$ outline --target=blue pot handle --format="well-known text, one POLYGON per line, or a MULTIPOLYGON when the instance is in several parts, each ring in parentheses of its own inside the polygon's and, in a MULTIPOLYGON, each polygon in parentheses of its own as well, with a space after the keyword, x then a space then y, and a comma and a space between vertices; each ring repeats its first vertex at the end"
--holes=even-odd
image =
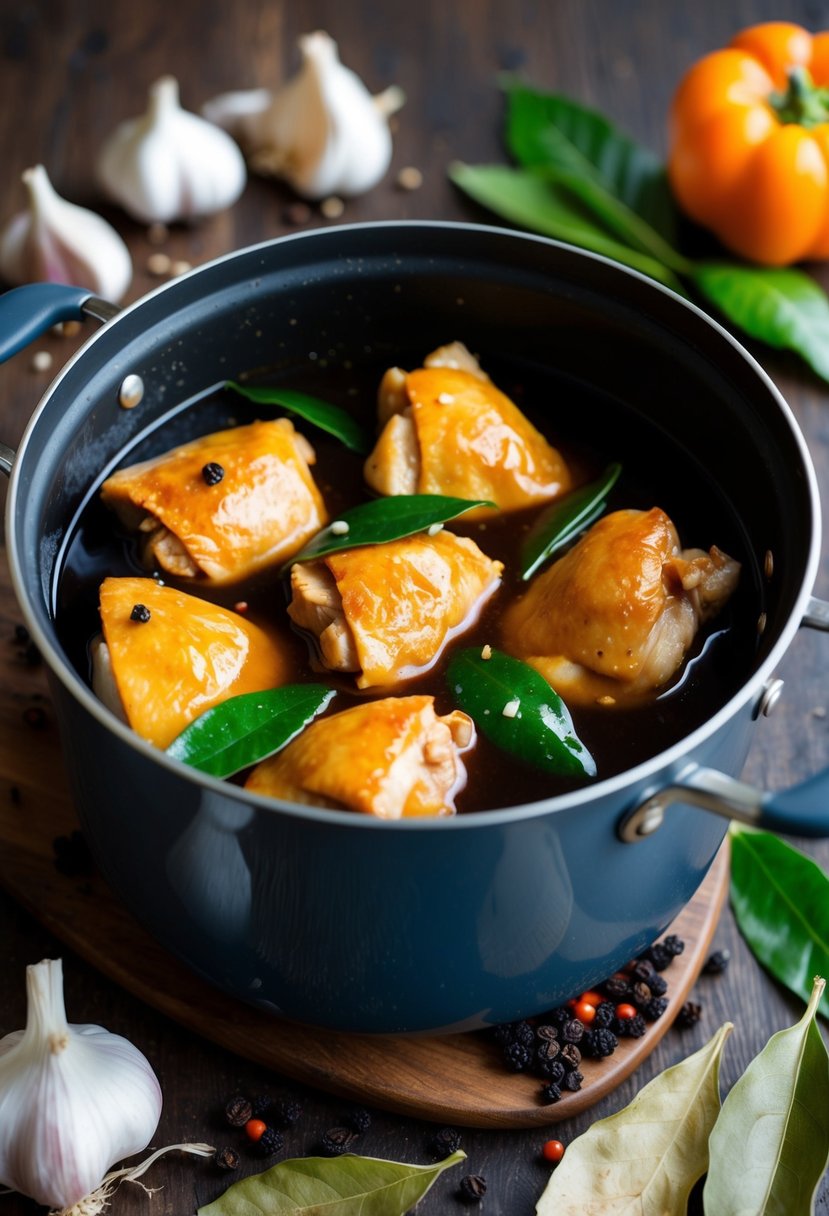
POLYGON ((94 295, 89 289, 52 283, 34 283, 12 289, 0 295, 0 362, 6 361, 53 326, 64 321, 83 319, 86 315, 84 306, 94 295))
POLYGON ((754 826, 767 830, 795 836, 818 838, 829 836, 829 768, 788 789, 766 793, 761 801, 758 815, 754 821, 754 826))

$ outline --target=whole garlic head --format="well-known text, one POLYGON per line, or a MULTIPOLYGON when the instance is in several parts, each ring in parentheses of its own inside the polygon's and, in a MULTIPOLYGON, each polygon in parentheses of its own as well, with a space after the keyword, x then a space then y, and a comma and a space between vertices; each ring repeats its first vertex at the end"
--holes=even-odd
POLYGON ((238 146, 228 134, 215 125, 180 107, 178 81, 173 76, 164 76, 150 88, 148 110, 142 117, 120 123, 103 145, 97 158, 96 173, 102 189, 132 217, 147 223, 197 219, 229 207, 239 198, 246 184, 246 165, 238 146))
POLYGON ((132 281, 132 262, 126 244, 108 222, 90 210, 68 202, 55 192, 43 165, 38 165, 23 172, 22 180, 28 191, 29 208, 16 216, 0 231, 0 275, 11 284, 20 285, 36 281, 56 282, 87 288, 99 296, 117 303, 124 295, 132 281))
POLYGON ((262 89, 221 95, 203 107, 205 116, 237 138, 253 171, 285 179, 301 195, 312 200, 332 195, 353 196, 370 190, 386 173, 393 153, 388 117, 403 104, 403 93, 394 87, 373 98, 359 77, 341 63, 336 42, 326 33, 318 30, 299 39, 303 62, 298 74, 274 94, 262 89))

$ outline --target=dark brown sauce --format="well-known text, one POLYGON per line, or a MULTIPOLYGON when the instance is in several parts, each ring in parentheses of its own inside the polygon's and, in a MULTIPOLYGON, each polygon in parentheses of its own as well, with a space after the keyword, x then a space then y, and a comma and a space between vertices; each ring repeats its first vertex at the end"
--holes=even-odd
MULTIPOLYGON (((665 750, 711 716, 748 678, 756 648, 761 585, 748 541, 721 488, 710 479, 701 463, 619 402, 532 368, 489 366, 490 375, 564 454, 579 476, 595 477, 612 461, 621 461, 624 470, 610 497, 607 509, 661 507, 673 518, 683 546, 707 548, 714 543, 744 564, 738 591, 722 613, 698 637, 679 674, 648 704, 635 708, 571 707, 577 732, 598 763, 597 780, 613 776, 665 750), (553 402, 554 425, 544 418, 543 404, 553 402)), ((70 661, 87 682, 90 678, 89 644, 99 630, 98 588, 106 575, 148 574, 138 561, 134 541, 122 532, 95 492, 73 525, 55 592, 56 629, 70 661)), ((472 538, 488 556, 504 562, 503 585, 484 607, 476 624, 452 643, 429 671, 395 688, 359 692, 351 679, 326 672, 323 678, 339 691, 328 712, 338 712, 368 696, 434 694, 439 714, 454 708, 443 675, 453 646, 499 644, 501 615, 514 597, 526 589, 516 566, 521 541, 535 516, 535 509, 479 521, 454 520, 447 527, 472 538)), ((497 750, 481 734, 465 759, 469 782, 457 798, 458 811, 481 810, 539 800, 585 785, 584 781, 550 777, 497 750)), ((244 600, 247 618, 276 633, 292 658, 294 681, 322 679, 311 645, 295 631, 287 616, 288 582, 272 570, 248 582, 215 588, 195 580, 164 581, 230 608, 244 600)), ((267 411, 221 390, 187 404, 133 445, 121 463, 128 466, 205 433, 269 416, 267 411)), ((332 517, 370 496, 362 477, 363 458, 307 424, 294 420, 317 451, 314 475, 332 517)), ((345 379, 319 368, 282 382, 353 409, 373 434, 373 407, 382 367, 345 379)))

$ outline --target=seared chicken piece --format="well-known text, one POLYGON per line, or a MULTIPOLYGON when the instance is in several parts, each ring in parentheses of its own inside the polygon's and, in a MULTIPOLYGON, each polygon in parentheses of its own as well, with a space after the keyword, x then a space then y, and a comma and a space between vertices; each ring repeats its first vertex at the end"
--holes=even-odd
POLYGON ((396 367, 388 370, 381 381, 378 396, 378 411, 382 432, 365 465, 365 479, 376 492, 385 495, 425 493, 491 500, 502 510, 515 510, 556 498, 570 488, 571 478, 563 458, 495 386, 463 344, 455 342, 430 354, 420 369, 407 373, 396 367))
POLYGON ((217 584, 239 580, 268 565, 287 560, 328 521, 326 510, 309 468, 316 458, 312 447, 287 418, 247 425, 208 435, 152 459, 116 472, 103 483, 102 500, 116 511, 126 528, 140 532, 144 565, 181 578, 204 577, 217 584))
POLYGON ((103 635, 93 650, 93 689, 100 698, 139 735, 163 749, 199 714, 232 696, 277 687, 291 678, 288 666, 273 640, 261 629, 234 613, 144 577, 105 578, 100 590, 100 611, 103 635))
POLYGON ((432 696, 412 696, 367 702, 312 723, 282 751, 258 764, 244 784, 248 790, 280 799, 328 808, 349 809, 390 820, 406 816, 445 815, 454 813, 454 795, 465 784, 465 771, 459 752, 472 746, 474 731, 472 720, 458 709, 443 717, 436 716, 432 696))
POLYGON ((474 622, 482 606, 499 585, 503 564, 487 557, 472 540, 443 530, 432 536, 423 533, 400 540, 334 553, 312 562, 295 564, 291 571, 292 599, 287 611, 297 626, 315 635, 324 665, 333 670, 358 672, 357 685, 362 688, 391 684, 420 672, 437 658, 447 641, 474 622))
POLYGON ((736 588, 741 565, 714 546, 707 554, 697 549, 681 550, 675 526, 663 511, 655 507, 649 511, 621 510, 604 517, 563 557, 534 579, 527 593, 506 612, 503 622, 503 644, 511 654, 525 659, 540 672, 566 701, 612 703, 638 701, 667 682, 680 667, 699 627, 720 610, 736 588))

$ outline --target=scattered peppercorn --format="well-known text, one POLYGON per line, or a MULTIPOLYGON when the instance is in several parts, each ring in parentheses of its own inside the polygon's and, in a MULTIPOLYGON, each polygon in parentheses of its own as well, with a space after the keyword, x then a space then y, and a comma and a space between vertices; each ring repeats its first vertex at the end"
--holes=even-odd
POLYGON ((562 1063, 565 1069, 573 1069, 577 1068, 581 1061, 581 1053, 578 1047, 572 1043, 567 1043, 562 1049, 560 1057, 562 1063))
POLYGON ((567 1071, 565 1065, 559 1060, 548 1062, 545 1076, 549 1083, 560 1085, 567 1071))
POLYGON ((630 994, 631 1001, 640 1011, 646 1003, 652 999, 653 994, 648 984, 640 981, 632 986, 630 994))
POLYGON ((581 1039, 584 1033, 585 1028, 583 1022, 577 1018, 573 1018, 564 1024, 561 1028, 561 1037, 566 1043, 577 1044, 581 1039))
POLYGON ((675 957, 683 953, 685 948, 685 942, 675 934, 671 934, 664 939, 663 946, 675 957))
POLYGON ((586 1031, 581 1044, 582 1050, 584 1054, 599 1058, 603 1058, 613 1054, 618 1044, 617 1036, 608 1028, 601 1027, 597 1028, 591 1028, 586 1031))
POLYGON ((240 1162, 240 1157, 238 1152, 231 1148, 226 1146, 221 1148, 216 1151, 214 1159, 216 1166, 220 1169, 230 1171, 237 1169, 240 1162))
POLYGON ((144 604, 136 603, 133 607, 130 614, 130 619, 135 622, 146 623, 151 619, 151 611, 144 604))
POLYGON ((553 1079, 558 1076, 560 1070, 561 1076, 566 1070, 564 1065, 559 1059, 543 1058, 538 1056, 532 1069, 535 1074, 543 1078, 548 1078, 553 1079))
POLYGON ((630 990, 630 983, 624 976, 614 976, 605 981, 603 987, 606 995, 612 1000, 617 1001, 627 996, 630 990))
POLYGON ((356 1133, 349 1128, 340 1126, 328 1129, 321 1138, 320 1146, 324 1154, 330 1156, 338 1156, 347 1152, 356 1137, 356 1133))
POLYGON ((487 1186, 486 1180, 481 1175, 468 1175, 461 1179, 459 1190, 461 1199, 466 1203, 480 1202, 486 1194, 487 1186))
POLYGON ((551 1024, 542 1024, 536 1028, 536 1037, 543 1042, 553 1041, 558 1039, 558 1027, 551 1024))
POLYGON ((638 981, 647 983, 655 969, 651 961, 648 957, 645 956, 635 961, 631 971, 631 975, 634 982, 638 981))
POLYGON ((653 997, 642 1006, 642 1014, 647 1020, 654 1021, 661 1017, 664 1013, 669 1003, 665 997, 653 997))
POLYGON ((560 1083, 552 1081, 542 1088, 542 1098, 545 1102, 554 1103, 560 1100, 561 1096, 561 1088, 560 1083))
POLYGON ((282 1132, 275 1128, 270 1126, 265 1128, 257 1143, 257 1151, 262 1155, 269 1156, 281 1151, 284 1145, 284 1138, 282 1132))
POLYGON ((653 996, 661 996, 665 994, 668 986, 666 980, 658 972, 653 972, 647 982, 647 986, 650 990, 653 996))
POLYGON ((252 1107, 250 1101, 245 1097, 241 1095, 237 1095, 228 1102, 225 1107, 225 1118, 227 1123, 232 1126, 241 1128, 245 1126, 252 1117, 252 1107))
POLYGON ((536 1036, 533 1027, 526 1021, 521 1021, 513 1024, 512 1041, 520 1043, 528 1048, 532 1046, 536 1036))
POLYGON ((443 1127, 435 1133, 430 1142, 429 1147, 433 1156, 437 1159, 442 1159, 457 1151, 461 1143, 461 1135, 454 1127, 443 1127))
POLYGON ((347 1123, 359 1134, 363 1134, 370 1128, 372 1121, 371 1114, 364 1108, 359 1107, 351 1110, 347 1118, 347 1123))
POLYGON ((262 1119, 269 1114, 273 1106, 273 1099, 267 1095, 257 1095, 251 1102, 253 1118, 262 1119))
POLYGON ((532 1058, 532 1053, 530 1049, 522 1043, 515 1041, 507 1045, 504 1050, 504 1058, 507 1065, 511 1071, 519 1072, 526 1069, 532 1058))
POLYGON ((542 1148, 542 1154, 544 1159, 555 1164, 559 1163, 564 1156, 565 1148, 564 1144, 558 1140, 553 1139, 546 1141, 542 1148))
POLYGON ((572 1092, 575 1092, 581 1089, 583 1079, 583 1075, 579 1070, 575 1069, 566 1074, 563 1080, 563 1087, 572 1092))
POLYGON ((206 485, 211 486, 215 485, 222 481, 225 472, 222 466, 216 462, 207 462, 201 470, 203 479, 206 485))
POLYGON ((635 1016, 623 1019, 618 1019, 615 1025, 615 1031, 617 1037, 638 1038, 645 1034, 647 1029, 647 1024, 641 1014, 637 1013, 635 1016))
POLYGON ((729 949, 722 949, 713 952, 702 968, 703 973, 713 975, 720 974, 725 971, 729 963, 731 955, 729 949))
POLYGON ((672 961, 674 956, 663 944, 657 943, 649 948, 648 955, 656 971, 663 971, 672 961))
POLYGON ((681 1008, 675 1020, 676 1026, 680 1029, 688 1029, 695 1025, 699 1022, 701 1015, 701 1004, 690 1001, 686 1001, 681 1008))
POLYGON ((611 1001, 602 1000, 596 1008, 594 1018, 592 1024, 593 1029, 612 1027, 614 1020, 617 1015, 617 1010, 615 1004, 611 1001))
POLYGON ((293 1098, 282 1098, 275 1104, 274 1113, 275 1121, 283 1126, 288 1127, 292 1126, 300 1120, 303 1110, 302 1104, 297 1100, 293 1098))
POLYGON ((536 1058, 539 1064, 544 1064, 556 1060, 562 1049, 562 1045, 555 1039, 549 1039, 540 1041, 536 1051, 536 1058))
POLYGON ((252 1118, 245 1123, 244 1128, 246 1134, 251 1141, 258 1142, 267 1130, 267 1124, 261 1119, 252 1118))

